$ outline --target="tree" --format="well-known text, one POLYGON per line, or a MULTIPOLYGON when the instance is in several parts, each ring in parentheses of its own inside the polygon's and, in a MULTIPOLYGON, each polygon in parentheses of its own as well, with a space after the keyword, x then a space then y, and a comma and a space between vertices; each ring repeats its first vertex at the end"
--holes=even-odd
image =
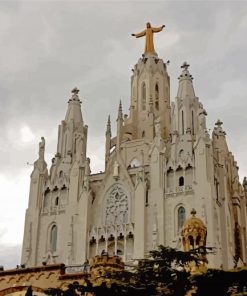
MULTIPOLYGON (((202 247, 187 252, 179 251, 170 247, 159 246, 158 249, 150 252, 150 257, 145 259, 139 260, 136 265, 128 266, 123 270, 110 272, 98 277, 96 281, 92 276, 85 279, 85 285, 79 285, 78 281, 70 285, 66 291, 62 291, 58 289, 51 289, 45 293, 52 296, 67 296, 84 295, 85 292, 90 292, 97 296, 152 296, 169 295, 184 296, 189 291, 195 291, 190 294, 195 296, 222 295, 236 295, 236 293, 241 293, 247 289, 247 268, 239 270, 225 271, 223 270, 209 269, 205 272, 200 274, 191 274, 190 270, 192 265, 200 267, 207 262, 206 255, 215 251, 211 249, 202 247)), ((242 296, 247 294, 238 294, 242 296)))

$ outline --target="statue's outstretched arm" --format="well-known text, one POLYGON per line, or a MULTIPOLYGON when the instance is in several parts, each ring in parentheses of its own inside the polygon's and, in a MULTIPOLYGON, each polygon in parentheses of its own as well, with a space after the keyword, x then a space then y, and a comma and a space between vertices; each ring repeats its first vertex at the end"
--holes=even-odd
POLYGON ((146 30, 143 31, 139 33, 133 34, 131 35, 134 36, 137 38, 142 37, 146 35, 146 30))
POLYGON ((160 26, 162 27, 152 27, 152 31, 154 32, 158 32, 162 31, 165 26, 165 25, 160 26))

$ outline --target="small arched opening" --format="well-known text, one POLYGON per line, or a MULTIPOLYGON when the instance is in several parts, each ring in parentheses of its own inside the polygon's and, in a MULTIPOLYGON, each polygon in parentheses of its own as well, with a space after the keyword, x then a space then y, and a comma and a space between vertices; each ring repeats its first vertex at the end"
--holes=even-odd
POLYGON ((184 186, 184 177, 182 175, 179 179, 179 186, 184 186))

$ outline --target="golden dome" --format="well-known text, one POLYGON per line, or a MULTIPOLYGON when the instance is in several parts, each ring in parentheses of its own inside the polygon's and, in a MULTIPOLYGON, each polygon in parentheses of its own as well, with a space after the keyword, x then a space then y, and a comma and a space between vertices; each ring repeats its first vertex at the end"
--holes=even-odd
POLYGON ((207 229, 203 221, 200 219, 196 217, 195 218, 196 213, 195 209, 192 209, 191 213, 192 217, 188 219, 184 222, 184 224, 182 228, 182 236, 183 236, 194 233, 202 234, 202 233, 206 234, 207 230, 207 229))

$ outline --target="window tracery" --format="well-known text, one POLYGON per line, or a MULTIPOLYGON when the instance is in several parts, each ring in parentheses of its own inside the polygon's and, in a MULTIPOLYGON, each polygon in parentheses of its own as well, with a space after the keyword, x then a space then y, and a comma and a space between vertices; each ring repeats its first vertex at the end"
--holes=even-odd
POLYGON ((127 224, 128 222, 129 211, 128 198, 122 187, 118 185, 116 185, 109 193, 106 199, 105 208, 105 225, 116 225, 127 224))

